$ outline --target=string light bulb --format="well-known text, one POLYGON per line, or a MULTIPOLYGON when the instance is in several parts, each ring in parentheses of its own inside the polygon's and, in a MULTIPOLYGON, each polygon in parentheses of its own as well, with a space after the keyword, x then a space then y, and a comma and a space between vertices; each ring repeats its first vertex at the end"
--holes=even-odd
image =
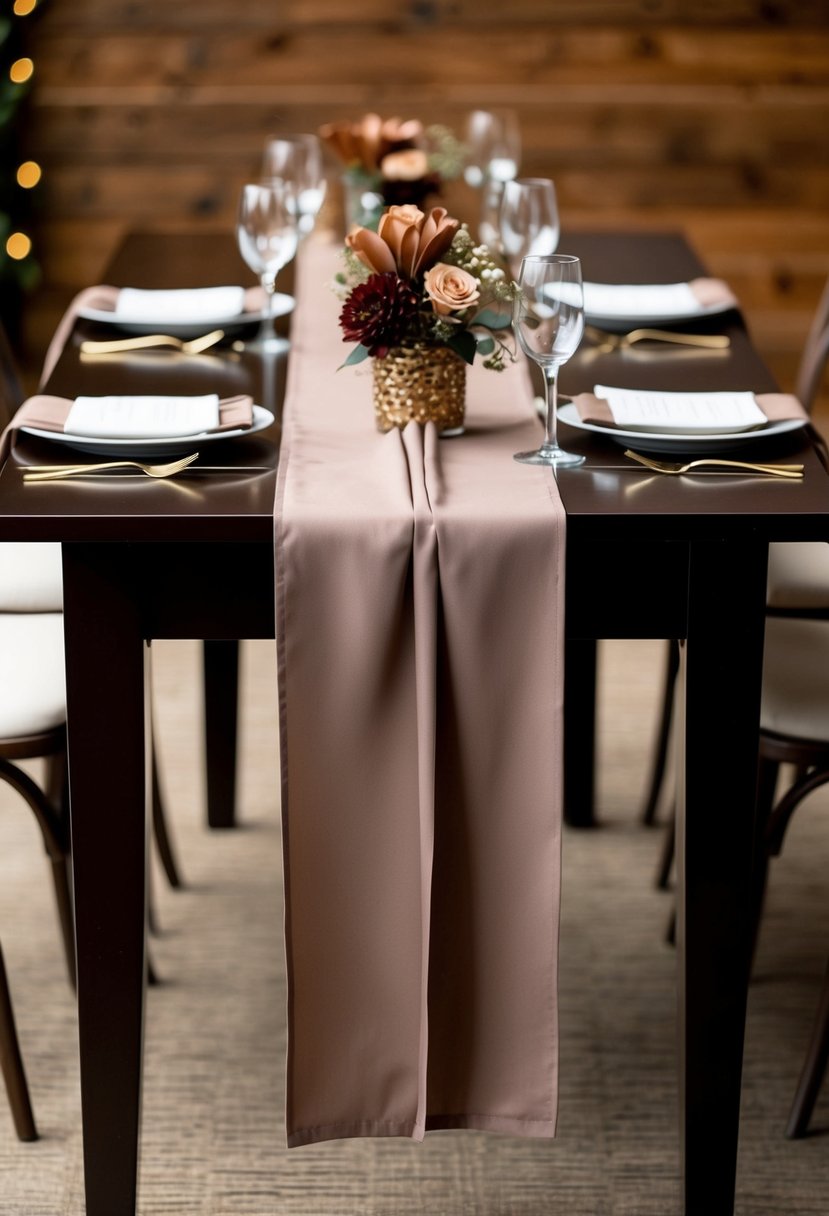
POLYGON ((19 186, 24 189, 30 189, 37 185, 41 179, 42 175, 41 167, 34 161, 28 160, 19 165, 16 174, 16 179, 19 186))
POLYGON ((9 72, 9 76, 12 82, 18 84, 23 83, 28 80, 32 76, 34 69, 34 64, 31 58, 23 57, 13 62, 10 67, 9 72))
POLYGON ((11 234, 8 238, 5 245, 6 251, 9 257, 15 260, 21 260, 28 256, 32 248, 32 241, 25 233, 18 231, 11 234))
MULTIPOLYGON (((32 251, 33 245, 31 238, 24 232, 19 230, 11 233, 5 241, 5 252, 8 257, 16 261, 21 261, 27 258, 32 251)), ((21 162, 16 171, 16 181, 21 188, 30 189, 38 184, 42 175, 41 167, 33 160, 21 162)), ((31 78, 34 72, 34 61, 25 55, 13 61, 8 70, 8 77, 13 84, 23 84, 31 78)), ((32 13, 37 5, 37 0, 14 0, 13 11, 16 17, 25 17, 32 13)))

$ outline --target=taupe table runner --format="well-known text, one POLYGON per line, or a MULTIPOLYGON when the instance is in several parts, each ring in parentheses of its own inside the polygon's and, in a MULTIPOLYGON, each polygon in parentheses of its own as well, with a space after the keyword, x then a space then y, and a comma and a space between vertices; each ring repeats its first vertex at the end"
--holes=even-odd
POLYGON ((336 372, 344 357, 331 283, 338 264, 334 248, 308 243, 299 264, 275 519, 289 999, 288 1140, 292 1146, 345 1136, 402 1135, 418 1139, 430 1128, 473 1128, 552 1137, 556 1124, 558 1031, 556 991, 560 871, 564 514, 552 472, 515 463, 512 454, 538 443, 540 432, 524 367, 498 374, 474 367, 468 378, 466 434, 441 441, 432 425, 379 435, 372 416, 370 363, 336 372))

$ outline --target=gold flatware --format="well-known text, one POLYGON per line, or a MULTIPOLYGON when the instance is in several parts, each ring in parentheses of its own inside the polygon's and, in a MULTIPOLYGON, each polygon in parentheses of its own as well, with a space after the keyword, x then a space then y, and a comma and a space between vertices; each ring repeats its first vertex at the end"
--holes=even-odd
POLYGON ((80 349, 82 354, 106 354, 119 353, 158 347, 169 347, 182 353, 190 355, 199 354, 217 344, 225 335, 224 330, 218 329, 191 340, 183 340, 174 336, 161 334, 142 335, 130 338, 100 341, 94 340, 86 340, 81 343, 80 349))
POLYGON ((792 479, 802 479, 804 466, 800 464, 772 464, 750 463, 726 459, 712 458, 701 458, 684 463, 656 461, 630 450, 625 450, 624 455, 653 471, 671 475, 683 474, 700 467, 724 467, 792 479))
POLYGON ((173 462, 162 464, 148 464, 129 460, 106 462, 94 464, 66 465, 26 465, 23 476, 24 482, 39 482, 64 479, 76 476, 84 476, 122 469, 134 469, 152 478, 167 478, 176 475, 198 458, 198 451, 173 462))
POLYGON ((603 348, 609 350, 624 349, 643 341, 653 341, 692 346, 704 349, 719 350, 728 349, 731 339, 726 335, 689 334, 646 328, 639 328, 624 334, 611 333, 585 324, 585 334, 603 348))

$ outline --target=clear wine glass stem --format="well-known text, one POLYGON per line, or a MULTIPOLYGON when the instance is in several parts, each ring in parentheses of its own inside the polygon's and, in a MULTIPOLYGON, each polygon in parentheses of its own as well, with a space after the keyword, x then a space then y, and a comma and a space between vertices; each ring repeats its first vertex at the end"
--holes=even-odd
POLYGON ((499 215, 504 188, 504 182, 488 176, 484 180, 481 202, 481 217, 479 229, 479 240, 496 248, 500 245, 499 215))
POLYGON ((545 433, 544 448, 558 449, 557 434, 557 384, 559 365, 555 364, 543 366, 545 394, 545 433))
POLYGON ((274 325, 275 319, 274 310, 276 279, 276 274, 265 273, 261 277, 261 281, 265 294, 265 305, 262 322, 259 331, 258 340, 263 343, 274 340, 274 325))

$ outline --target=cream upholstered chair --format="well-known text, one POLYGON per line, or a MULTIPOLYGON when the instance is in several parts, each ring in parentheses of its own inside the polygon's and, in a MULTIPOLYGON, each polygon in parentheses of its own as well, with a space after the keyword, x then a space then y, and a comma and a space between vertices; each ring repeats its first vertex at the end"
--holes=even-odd
MULTIPOLYGON (((759 814, 766 827, 758 842, 755 918, 755 938, 759 927, 770 857, 778 854, 793 811, 808 794, 829 781, 829 544, 819 542, 769 545, 766 634, 760 743, 759 814), (775 802, 780 766, 784 761, 795 766, 797 776, 793 785, 775 802)), ((827 970, 813 1033, 787 1125, 787 1135, 792 1139, 805 1134, 829 1058, 829 974, 827 970)), ((811 411, 829 359, 829 279, 816 311, 798 371, 796 391, 801 402, 811 411)), ((671 641, 666 666, 660 724, 643 821, 653 823, 665 771, 678 661, 678 647, 671 641)), ((659 865, 657 885, 667 887, 674 853, 673 825, 669 827, 659 865)))
MULTIPOLYGON (((68 870, 69 848, 69 825, 66 768, 63 620, 61 612, 0 612, 0 669, 4 670, 0 690, 0 778, 12 786, 24 799, 35 814, 51 864, 64 947, 71 983, 75 978, 73 914, 68 870), (43 789, 15 761, 38 758, 46 761, 47 778, 43 789)), ((0 1061, 10 1101, 15 1128, 20 1139, 31 1140, 37 1135, 17 1041, 5 969, 0 959, 0 1061)))
MULTIPOLYGON (((770 615, 829 619, 829 545, 822 542, 797 543, 772 543, 769 547, 767 610, 770 615)), ((797 374, 796 393, 805 408, 811 413, 829 360, 829 280, 827 280, 808 335, 797 374)), ((657 736, 651 767, 651 773, 642 813, 643 822, 649 825, 654 823, 665 774, 673 707, 673 693, 678 667, 677 643, 670 641, 668 645, 657 736)), ((671 857, 663 856, 659 872, 658 886, 665 885, 671 857)))
MULTIPOLYGON (((0 778, 15 788, 35 813, 51 865, 63 941, 71 983, 75 978, 73 915, 68 870, 69 834, 66 767, 61 554, 59 545, 34 543, 1 543, 0 548, 0 668, 4 673, 0 688, 0 778), (42 788, 15 762, 42 758, 46 767, 46 779, 42 788)), ((19 1138, 35 1139, 36 1131, 15 1029, 5 968, 0 957, 0 1061, 19 1138)), ((4 334, 0 328, 0 426, 7 423, 22 399, 22 391, 4 334)))
MULTIPOLYGON (((29 805, 36 817, 51 864, 59 917, 70 980, 75 983, 74 930, 69 871, 69 805, 66 765, 66 720, 62 599, 62 567, 60 545, 44 543, 0 543, 0 689, 0 779, 13 787, 29 805), (41 786, 16 763, 21 760, 44 760, 46 779, 41 786)), ((16 1033, 6 972, 0 952, 0 1060, 18 1136, 27 1141, 37 1135, 16 1033)), ((5 426, 23 397, 5 336, 0 327, 0 426, 5 426)), ((172 885, 181 885, 166 828, 156 768, 153 764, 152 802, 154 835, 165 870, 172 885)))
MULTIPOLYGON (((829 782, 829 618, 768 617, 766 626, 759 749, 757 824, 753 908, 753 953, 761 928, 761 916, 768 881, 770 858, 779 855, 794 811, 811 793, 829 782), (778 795, 782 764, 793 766, 796 779, 778 795)), ((805 1135, 829 1059, 829 973, 827 969, 810 1043, 786 1128, 789 1139, 805 1135)), ((660 885, 667 886, 673 855, 673 828, 670 824, 661 866, 660 885)), ((673 939, 674 921, 672 917, 668 938, 673 939)))
MULTIPOLYGON (((758 850, 755 881, 755 939, 760 929, 760 919, 769 873, 769 859, 780 854, 793 813, 803 800, 829 780, 829 619, 779 618, 767 619, 763 683, 758 791, 758 850), (796 780, 777 798, 781 763, 795 766, 796 780)), ((809 1050, 806 1057, 787 1126, 787 1135, 793 1139, 805 1135, 829 1059, 829 974, 827 970, 809 1050)))

